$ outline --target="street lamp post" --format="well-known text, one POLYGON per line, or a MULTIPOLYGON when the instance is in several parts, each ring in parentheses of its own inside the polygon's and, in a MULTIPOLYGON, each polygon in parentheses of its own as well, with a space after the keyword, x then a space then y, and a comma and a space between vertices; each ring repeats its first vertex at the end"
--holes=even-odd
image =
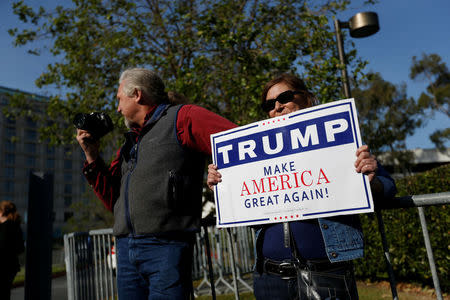
POLYGON ((343 22, 336 19, 334 21, 336 39, 338 51, 339 58, 340 62, 344 67, 341 71, 342 78, 344 91, 346 98, 351 98, 351 91, 347 72, 347 68, 343 43, 342 39, 341 28, 346 28, 350 30, 350 36, 356 38, 360 38, 369 36, 375 34, 379 29, 378 15, 374 12, 361 12, 363 13, 358 13, 352 17, 349 21, 343 22))
MULTIPOLYGON (((341 73, 343 84, 344 94, 346 98, 351 98, 351 91, 347 71, 347 64, 346 64, 344 48, 342 39, 341 28, 349 29, 351 37, 358 38, 366 37, 376 33, 379 29, 378 15, 373 12, 362 12, 355 15, 347 21, 343 22, 335 18, 334 22, 336 39, 340 63, 344 66, 341 73)), ((397 294, 395 278, 390 258, 384 226, 384 224, 380 210, 376 211, 380 233, 381 233, 384 255, 387 266, 392 295, 394 300, 398 300, 398 294, 397 294)))
MULTIPOLYGON (((337 19, 334 20, 335 32, 339 58, 340 62, 343 66, 341 73, 343 84, 344 93, 346 98, 351 98, 351 91, 347 71, 344 48, 342 39, 341 28, 345 28, 349 29, 351 37, 358 38, 366 37, 374 34, 379 31, 378 15, 374 12, 363 12, 356 14, 346 22, 342 22, 337 19)), ((392 295, 394 300, 398 300, 395 279, 388 249, 383 220, 380 212, 378 209, 376 212, 383 245, 385 260, 388 268, 388 272, 391 288, 392 295)), ((434 285, 438 299, 442 299, 439 281, 435 266, 433 254, 430 246, 427 247, 427 252, 434 285)), ((424 232, 424 236, 428 237, 428 232, 426 228, 426 222, 423 214, 422 207, 418 207, 422 223, 422 228, 424 232)))

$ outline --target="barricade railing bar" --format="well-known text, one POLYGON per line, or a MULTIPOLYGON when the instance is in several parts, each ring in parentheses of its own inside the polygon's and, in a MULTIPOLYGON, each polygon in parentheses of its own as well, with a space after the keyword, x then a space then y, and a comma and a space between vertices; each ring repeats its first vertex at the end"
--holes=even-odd
POLYGON ((426 206, 445 205, 450 204, 450 192, 445 192, 443 193, 439 193, 416 195, 400 197, 396 197, 393 201, 385 202, 380 203, 376 213, 379 226, 379 230, 381 235, 385 261, 387 268, 393 299, 398 300, 398 294, 396 288, 396 283, 392 265, 390 259, 384 224, 380 210, 383 209, 387 209, 408 208, 417 207, 420 220, 430 268, 437 299, 442 300, 443 298, 441 290, 435 262, 429 235, 423 208, 426 206))
MULTIPOLYGON (((216 299, 216 294, 235 293, 235 299, 239 299, 239 293, 245 291, 253 291, 252 286, 245 280, 244 276, 252 272, 255 259, 254 252, 255 235, 253 229, 246 227, 227 228, 227 230, 222 230, 215 227, 213 224, 203 225, 200 232, 196 234, 192 270, 193 280, 198 283, 194 288, 194 296, 206 294, 212 295, 212 299, 216 299)), ((111 228, 107 229, 93 230, 89 232, 72 233, 64 235, 64 247, 67 281, 68 300, 117 299, 115 243, 111 228)), ((418 207, 420 220, 437 299, 442 299, 442 295, 423 209, 424 206, 445 205, 450 203, 450 192, 399 197, 391 201, 379 205, 376 211, 384 252, 384 258, 387 266, 393 299, 398 299, 394 274, 390 259, 383 220, 380 210, 414 207, 418 207)))

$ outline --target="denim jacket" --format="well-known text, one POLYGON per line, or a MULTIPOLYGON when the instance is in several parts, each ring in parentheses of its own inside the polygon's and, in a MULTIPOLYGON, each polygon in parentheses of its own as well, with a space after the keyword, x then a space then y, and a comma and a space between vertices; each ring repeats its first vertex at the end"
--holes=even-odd
MULTIPOLYGON (((338 262, 351 260, 363 257, 364 253, 363 233, 361 228, 358 215, 346 215, 327 218, 318 218, 318 220, 328 259, 332 262, 338 262)), ((378 197, 374 197, 374 201, 384 201, 394 198, 396 191, 395 182, 385 170, 379 164, 377 173, 377 177, 383 185, 383 194, 378 197)), ((255 267, 258 272, 262 273, 262 264, 264 259, 262 252, 263 237, 266 226, 256 228, 255 256, 256 260, 255 267)))

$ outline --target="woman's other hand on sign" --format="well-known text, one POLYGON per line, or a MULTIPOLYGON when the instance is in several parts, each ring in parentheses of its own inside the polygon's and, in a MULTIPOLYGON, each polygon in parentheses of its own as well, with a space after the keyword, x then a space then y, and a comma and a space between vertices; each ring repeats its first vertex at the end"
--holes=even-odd
POLYGON ((223 180, 220 178, 222 177, 220 173, 216 170, 218 169, 216 165, 212 164, 209 164, 208 166, 208 170, 207 183, 208 187, 212 190, 213 190, 213 187, 223 180))
POLYGON ((371 154, 368 146, 366 145, 362 145, 357 149, 356 154, 357 158, 355 162, 355 164, 356 172, 361 173, 362 173, 368 176, 370 182, 371 181, 372 181, 376 175, 376 172, 378 168, 377 163, 375 156, 371 154))
POLYGON ((363 145, 358 148, 356 152, 357 159, 355 163, 355 168, 358 173, 362 173, 368 176, 373 194, 376 195, 383 195, 383 185, 376 175, 377 169, 378 171, 378 166, 376 158, 373 154, 371 154, 368 145, 363 145))

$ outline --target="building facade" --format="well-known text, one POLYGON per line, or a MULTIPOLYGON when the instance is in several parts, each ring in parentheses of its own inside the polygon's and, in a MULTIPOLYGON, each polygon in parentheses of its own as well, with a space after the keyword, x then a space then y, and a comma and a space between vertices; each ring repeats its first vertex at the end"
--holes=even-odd
POLYGON ((0 172, 0 201, 7 200, 14 202, 23 218, 25 223, 24 229, 26 230, 29 181, 29 175, 31 171, 38 171, 52 174, 54 179, 53 192, 53 211, 54 219, 53 228, 55 237, 60 237, 62 233, 61 229, 64 223, 74 214, 70 207, 73 202, 83 200, 86 194, 87 184, 81 172, 82 165, 85 159, 83 153, 78 145, 62 146, 54 147, 40 140, 38 130, 41 125, 26 116, 15 119, 7 118, 3 112, 9 101, 10 95, 21 93, 25 95, 27 101, 33 101, 36 105, 37 110, 41 113, 45 113, 45 98, 34 94, 26 93, 0 86, 0 172))
POLYGON ((393 178, 402 178, 402 177, 414 175, 414 174, 424 172, 443 165, 450 163, 450 148, 446 148, 441 150, 435 148, 431 149, 424 149, 418 148, 416 149, 411 149, 412 154, 412 158, 411 165, 405 173, 395 173, 396 166, 400 166, 399 165, 398 161, 394 161, 390 158, 389 153, 384 153, 378 157, 383 163, 383 167, 389 172, 393 178))

